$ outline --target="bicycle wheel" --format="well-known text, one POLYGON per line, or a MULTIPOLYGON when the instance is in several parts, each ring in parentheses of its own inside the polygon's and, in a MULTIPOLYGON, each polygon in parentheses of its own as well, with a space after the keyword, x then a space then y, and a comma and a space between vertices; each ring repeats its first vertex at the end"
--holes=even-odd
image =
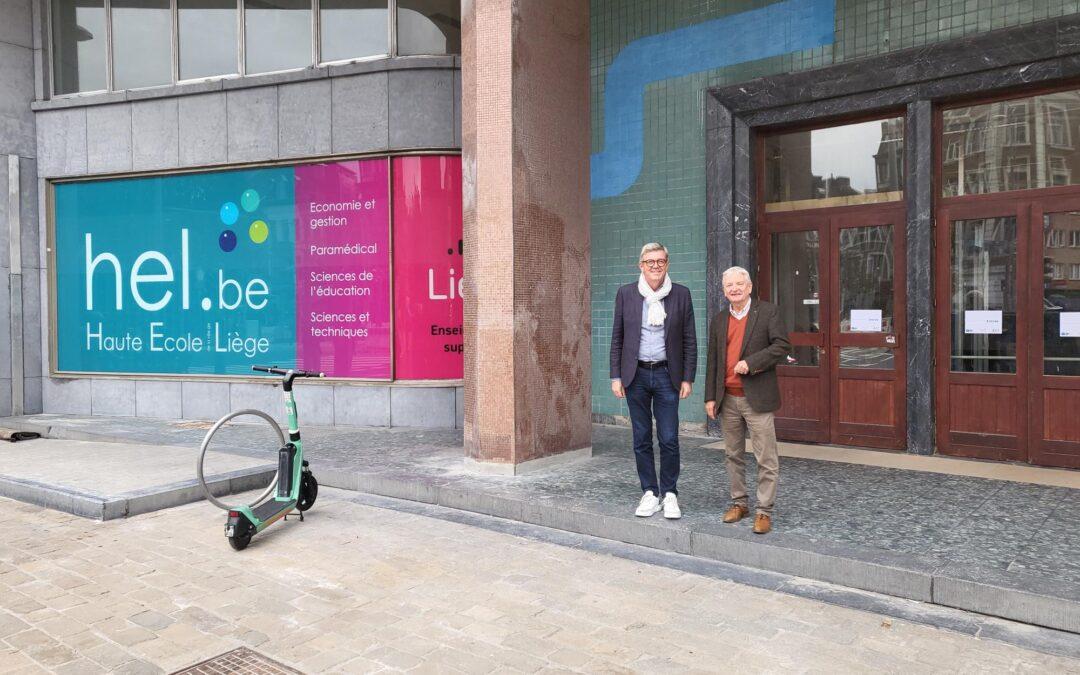
MULTIPOLYGON (((245 409, 228 413, 216 422, 207 433, 200 447, 200 452, 197 464, 197 477, 208 501, 226 511, 237 508, 221 501, 212 494, 205 480, 204 469, 205 455, 215 434, 229 421, 241 416, 249 415, 261 418, 269 424, 275 433, 278 440, 278 448, 283 447, 286 443, 284 435, 276 420, 268 414, 262 411, 253 409, 245 409)), ((267 489, 248 505, 253 508, 267 499, 275 489, 278 481, 278 475, 276 471, 267 489)))

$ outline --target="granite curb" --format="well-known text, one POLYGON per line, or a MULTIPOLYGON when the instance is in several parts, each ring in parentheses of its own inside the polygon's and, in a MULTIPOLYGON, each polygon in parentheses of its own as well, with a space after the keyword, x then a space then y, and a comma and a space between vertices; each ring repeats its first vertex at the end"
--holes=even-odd
MULTIPOLYGON (((118 495, 103 495, 62 485, 49 484, 0 474, 0 496, 87 518, 105 521, 147 513, 206 499, 202 489, 195 479, 154 486, 140 490, 125 492, 118 495)), ((264 488, 274 476, 277 467, 270 465, 236 470, 209 477, 206 483, 216 497, 264 488)))

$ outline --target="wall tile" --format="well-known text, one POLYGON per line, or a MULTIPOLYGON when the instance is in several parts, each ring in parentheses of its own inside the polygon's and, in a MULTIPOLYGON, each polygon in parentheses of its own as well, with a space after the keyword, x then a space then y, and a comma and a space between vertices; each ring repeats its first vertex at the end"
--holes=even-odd
POLYGON ((388 74, 384 72, 337 78, 332 78, 332 140, 333 152, 337 153, 385 150, 389 147, 388 117, 388 74))
POLYGON ((42 177, 59 177, 83 174, 87 173, 87 147, 86 108, 75 108, 40 112, 36 116, 37 146, 37 156, 39 163, 39 172, 42 177))
POLYGON ((182 386, 182 415, 183 419, 208 420, 216 420, 230 411, 230 384, 226 382, 209 382, 183 381, 182 386))
POLYGON ((183 97, 179 99, 179 126, 180 164, 186 166, 209 165, 228 162, 228 151, 226 97, 224 91, 183 97))
POLYGON ((130 104, 122 103, 112 105, 87 107, 86 111, 87 121, 87 149, 89 173, 102 173, 130 171, 132 167, 132 153, 131 140, 132 114, 130 104))
POLYGON ((85 415, 91 414, 91 379, 74 379, 44 378, 43 385, 44 412, 49 413, 85 415))
POLYGON ((391 425, 395 427, 455 428, 455 389, 451 387, 391 387, 391 425))
POLYGON ((455 147, 453 70, 415 70, 411 71, 390 71, 389 76, 389 140, 392 148, 455 147))
POLYGON ((336 385, 335 389, 334 412, 335 424, 341 426, 369 426, 386 427, 390 426, 390 386, 360 386, 336 385))
POLYGON ((91 415, 134 416, 136 411, 135 380, 113 379, 92 379, 91 400, 91 415))
POLYGON ((278 107, 277 90, 276 86, 227 91, 228 157, 229 162, 262 161, 276 159, 279 155, 278 107))
POLYGON ((163 381, 141 380, 136 382, 136 403, 135 414, 139 417, 146 417, 164 419, 178 419, 182 417, 182 383, 178 381, 163 381))
POLYGON ((331 82, 325 79, 301 83, 283 85, 278 88, 278 97, 280 130, 279 135, 279 153, 281 157, 300 157, 325 155, 331 153, 331 82))
POLYGON ((179 138, 178 99, 159 99, 131 102, 132 118, 132 169, 137 170, 147 170, 171 168, 177 166, 179 159, 179 138))

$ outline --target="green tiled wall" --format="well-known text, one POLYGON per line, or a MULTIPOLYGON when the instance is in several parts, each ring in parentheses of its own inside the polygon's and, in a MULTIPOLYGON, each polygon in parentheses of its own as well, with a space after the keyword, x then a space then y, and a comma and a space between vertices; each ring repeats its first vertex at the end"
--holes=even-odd
MULTIPOLYGON (((646 88, 644 104, 644 163, 637 181, 624 194, 592 201, 593 412, 627 416, 626 404, 612 397, 607 370, 614 297, 619 285, 637 280, 636 258, 642 243, 659 240, 671 250, 673 280, 688 285, 694 296, 700 346, 705 344, 705 186, 702 90, 778 73, 802 70, 1078 12, 1080 0, 836 0, 834 45, 652 83, 646 88)), ((771 4, 765 0, 591 0, 592 153, 603 151, 603 94, 606 69, 622 48, 637 39, 771 4)), ((681 407, 683 421, 704 421, 700 388, 696 386, 694 397, 681 407)), ((698 384, 703 380, 705 356, 703 349, 699 359, 698 384)))

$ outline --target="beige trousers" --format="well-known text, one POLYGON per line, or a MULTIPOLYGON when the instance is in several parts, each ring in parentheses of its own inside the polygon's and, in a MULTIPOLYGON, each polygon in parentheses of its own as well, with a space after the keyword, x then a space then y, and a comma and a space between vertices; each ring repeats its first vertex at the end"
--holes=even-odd
POLYGON ((733 504, 749 505, 745 474, 746 429, 750 430, 750 437, 758 467, 757 482, 757 512, 771 515, 776 495, 779 470, 779 461, 773 412, 754 412, 745 397, 724 395, 721 409, 721 423, 725 443, 726 465, 730 480, 731 498, 733 504))

